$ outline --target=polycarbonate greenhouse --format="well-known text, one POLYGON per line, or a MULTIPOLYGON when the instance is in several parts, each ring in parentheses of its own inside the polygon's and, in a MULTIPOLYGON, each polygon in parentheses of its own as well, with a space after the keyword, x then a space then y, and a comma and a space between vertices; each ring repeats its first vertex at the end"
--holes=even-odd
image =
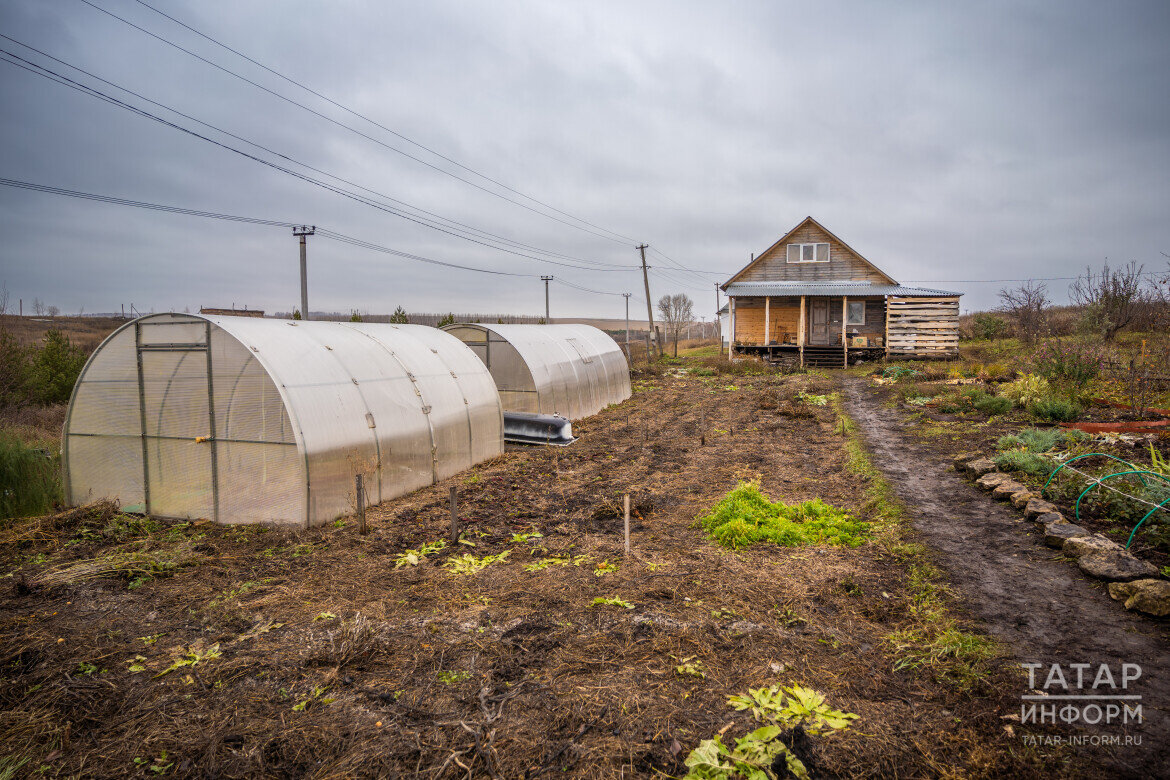
POLYGON ((536 325, 457 323, 443 328, 468 345, 489 369, 498 389, 504 411, 555 414, 574 420, 595 414, 610 404, 620 403, 631 396, 628 364, 619 345, 604 332, 591 326, 578 324, 536 325))
POLYGON ((159 314, 132 321, 109 336, 89 359, 74 390, 64 427, 63 454, 66 498, 73 504, 111 497, 124 509, 175 518, 206 518, 225 523, 321 524, 356 510, 355 474, 363 474, 368 505, 399 496, 442 479, 503 452, 502 409, 491 375, 473 352, 453 336, 427 326, 280 320, 244 317, 159 314))

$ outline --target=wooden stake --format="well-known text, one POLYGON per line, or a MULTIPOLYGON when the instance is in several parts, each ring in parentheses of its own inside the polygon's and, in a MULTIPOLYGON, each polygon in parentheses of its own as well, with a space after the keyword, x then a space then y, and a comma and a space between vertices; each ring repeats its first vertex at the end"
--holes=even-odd
POLYGON ((367 532, 363 475, 359 473, 355 475, 355 488, 358 522, 358 533, 364 536, 367 532))
POLYGON ((624 530, 625 554, 628 558, 630 554, 630 497, 628 493, 624 495, 624 530))
POLYGON ((449 493, 450 515, 450 542, 453 546, 458 544, 460 531, 457 509, 457 487, 451 486, 449 493))

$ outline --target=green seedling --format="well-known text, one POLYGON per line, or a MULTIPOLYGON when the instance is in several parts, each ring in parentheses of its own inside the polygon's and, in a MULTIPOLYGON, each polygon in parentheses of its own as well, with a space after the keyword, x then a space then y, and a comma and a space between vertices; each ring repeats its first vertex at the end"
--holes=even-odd
POLYGON ((194 667, 201 663, 222 657, 218 642, 202 652, 193 648, 189 649, 164 670, 153 677, 157 679, 164 676, 175 670, 187 667, 194 667))
POLYGON ((615 606, 627 609, 634 609, 635 605, 628 602, 618 597, 599 597, 594 599, 590 606, 615 606))

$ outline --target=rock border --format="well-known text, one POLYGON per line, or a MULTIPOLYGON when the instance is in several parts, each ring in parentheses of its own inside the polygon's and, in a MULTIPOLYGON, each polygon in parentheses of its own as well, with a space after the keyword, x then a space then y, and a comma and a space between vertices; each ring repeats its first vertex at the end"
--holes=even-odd
POLYGON ((978 452, 963 453, 952 461, 955 470, 973 479, 976 485, 999 500, 1008 501, 1041 531, 1045 545, 1075 559, 1080 570, 1090 576, 1108 583, 1108 592, 1113 599, 1122 602, 1126 609, 1157 617, 1170 616, 1170 582, 1160 578, 1158 570, 1151 564, 1134 556, 1120 545, 1100 534, 1094 534, 1082 527, 1066 520, 1059 508, 1007 474, 999 471, 993 460, 978 452))

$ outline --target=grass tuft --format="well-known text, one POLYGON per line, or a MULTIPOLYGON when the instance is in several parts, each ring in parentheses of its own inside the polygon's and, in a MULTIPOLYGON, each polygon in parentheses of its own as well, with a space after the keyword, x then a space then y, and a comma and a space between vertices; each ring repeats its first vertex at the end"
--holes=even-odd
POLYGON ((860 546, 869 536, 869 524, 855 520, 845 512, 818 499, 792 505, 772 500, 760 493, 758 481, 742 482, 722 499, 706 514, 699 516, 698 521, 711 537, 724 547, 736 549, 766 541, 788 547, 823 543, 853 547, 860 546))

